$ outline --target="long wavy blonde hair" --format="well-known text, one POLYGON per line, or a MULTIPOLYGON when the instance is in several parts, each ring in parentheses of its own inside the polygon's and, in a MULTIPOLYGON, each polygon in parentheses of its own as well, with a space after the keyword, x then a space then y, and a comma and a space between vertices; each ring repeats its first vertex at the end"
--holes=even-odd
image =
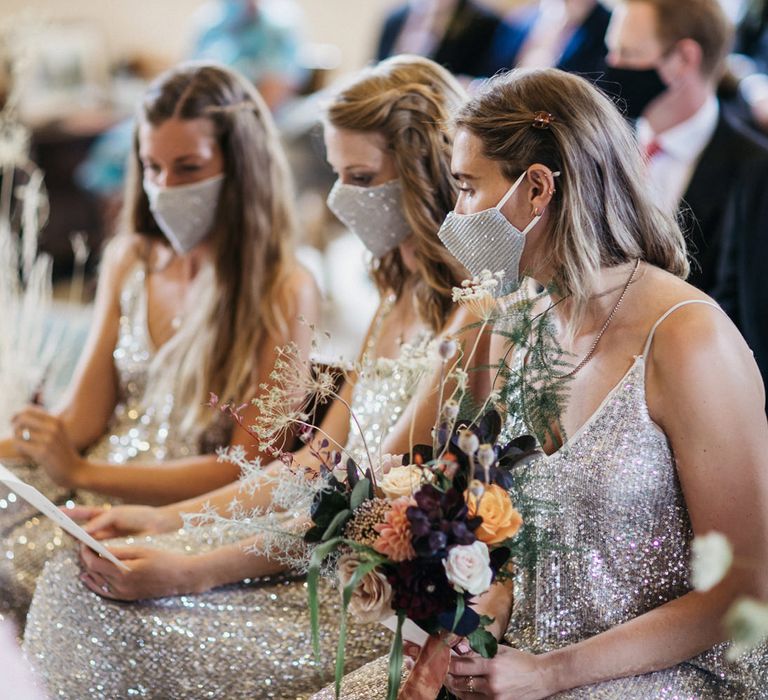
MULTIPOLYGON (((294 260, 295 221, 292 209, 293 191, 285 156, 269 112, 255 88, 237 73, 221 66, 190 62, 164 73, 146 91, 137 122, 157 126, 170 118, 211 120, 223 155, 225 178, 211 235, 213 259, 210 269, 200 272, 190 293, 196 295, 181 328, 156 356, 150 370, 158 388, 173 388, 175 403, 183 411, 182 428, 188 430, 209 423, 210 410, 203 406, 210 392, 215 392, 224 400, 243 400, 254 378, 258 350, 268 337, 282 334, 288 325, 281 313, 286 276, 294 260)), ((166 241, 151 212, 142 184, 142 170, 139 160, 137 124, 130 161, 122 230, 166 241)))
MULTIPOLYGON (((457 187, 450 170, 452 139, 449 131, 450 113, 467 98, 462 88, 449 72, 434 62, 420 57, 402 55, 388 59, 365 71, 336 95, 327 110, 326 119, 333 127, 382 135, 393 158, 398 177, 402 184, 404 212, 413 233, 417 269, 414 291, 420 316, 435 330, 442 328, 451 310, 451 290, 465 277, 460 267, 439 241, 437 231, 456 201, 457 187)), ((381 294, 392 290, 399 298, 411 274, 405 266, 400 251, 396 249, 372 263, 372 276, 381 294)))
POLYGON ((458 111, 454 121, 457 128, 465 128, 481 140, 484 156, 498 162, 506 178, 512 182, 535 162, 562 173, 556 180, 556 190, 549 207, 551 221, 542 249, 549 251, 547 265, 556 271, 554 281, 561 293, 572 296, 573 314, 569 330, 572 334, 582 320, 601 267, 609 267, 640 259, 685 279, 689 271, 684 237, 675 220, 661 211, 651 200, 640 152, 629 126, 609 98, 584 79, 556 69, 528 70, 519 69, 493 78, 480 93, 458 111), (536 112, 548 112, 553 118, 548 128, 533 128, 536 112))

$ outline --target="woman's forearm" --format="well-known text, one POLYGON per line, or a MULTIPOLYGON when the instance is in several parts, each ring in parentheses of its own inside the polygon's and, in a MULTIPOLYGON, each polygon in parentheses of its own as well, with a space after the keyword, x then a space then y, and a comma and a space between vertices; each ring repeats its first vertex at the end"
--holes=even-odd
MULTIPOLYGON (((271 502, 273 487, 272 479, 265 479, 260 485, 248 487, 242 480, 236 480, 202 495, 173 503, 163 507, 166 511, 178 514, 199 512, 206 508, 211 508, 225 515, 231 515, 230 508, 236 500, 239 507, 248 510, 252 510, 256 508, 266 508, 271 502)), ((270 466, 267 470, 271 473, 282 466, 279 462, 270 466)))
POLYGON ((506 631, 512 607, 512 589, 513 585, 511 579, 501 583, 496 583, 472 605, 476 612, 493 618, 493 622, 486 628, 497 639, 501 639, 506 631))
POLYGON ((193 577, 197 583, 198 593, 213 588, 242 581, 246 579, 274 575, 285 570, 285 566, 263 555, 246 551, 249 545, 255 542, 255 537, 229 545, 226 545, 206 553, 195 555, 194 560, 194 572, 193 577))
POLYGON ((130 502, 154 505, 169 504, 203 494, 235 481, 239 471, 234 465, 218 462, 216 456, 206 455, 177 460, 165 463, 115 465, 104 461, 84 460, 74 474, 74 486, 106 495, 117 497, 130 502))
POLYGON ((627 622, 581 642, 544 654, 539 657, 557 690, 561 691, 623 677, 648 673, 670 667, 689 659, 724 640, 724 633, 721 622, 734 594, 722 585, 707 594, 691 592, 627 622))

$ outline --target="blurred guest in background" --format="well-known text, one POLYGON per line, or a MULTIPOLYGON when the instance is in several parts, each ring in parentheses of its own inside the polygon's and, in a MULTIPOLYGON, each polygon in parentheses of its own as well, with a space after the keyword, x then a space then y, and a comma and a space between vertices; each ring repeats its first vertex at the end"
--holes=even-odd
POLYGON ((542 0, 515 12, 506 18, 506 24, 498 31, 493 50, 493 55, 506 62, 509 67, 557 67, 568 72, 593 73, 603 69, 606 52, 605 35, 610 19, 610 11, 598 0, 542 0))
POLYGON ((292 0, 208 0, 193 17, 196 34, 191 56, 197 59, 213 61, 233 67, 254 83, 270 110, 274 111, 288 98, 295 94, 304 79, 304 72, 299 61, 301 13, 292 0))
POLYGON ((442 65, 458 76, 483 77, 492 75, 501 69, 510 67, 503 56, 499 57, 493 50, 494 38, 503 25, 501 17, 470 0, 410 0, 405 4, 395 9, 386 18, 380 35, 377 52, 377 61, 396 54, 408 53, 427 57, 442 65))
POLYGON ((637 120, 638 140, 646 155, 649 183, 654 188, 657 203, 668 212, 681 211, 692 258, 691 274, 688 281, 709 294, 714 288, 723 237, 736 225, 736 212, 747 227, 754 227, 756 235, 768 225, 760 209, 737 212, 738 207, 747 204, 739 192, 745 181, 743 175, 768 158, 768 146, 722 110, 715 92, 732 39, 732 27, 717 0, 623 0, 614 11, 607 35, 609 68, 599 84, 608 92, 618 96, 628 118, 637 120))
POLYGON ((768 258, 768 229, 754 222, 768 222, 768 198, 765 193, 768 180, 768 160, 764 159, 751 165, 748 171, 742 174, 742 180, 730 204, 729 216, 732 224, 725 230, 717 281, 712 294, 740 329, 753 352, 764 381, 768 385, 768 277, 765 272, 765 262, 768 258))

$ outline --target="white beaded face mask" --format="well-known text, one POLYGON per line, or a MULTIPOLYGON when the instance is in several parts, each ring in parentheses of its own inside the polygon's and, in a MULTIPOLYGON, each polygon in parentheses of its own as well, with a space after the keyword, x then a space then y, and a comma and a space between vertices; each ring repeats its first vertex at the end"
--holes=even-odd
POLYGON ((535 215, 522 232, 506 218, 501 210, 526 176, 526 170, 513 184, 495 207, 470 214, 459 214, 454 211, 449 213, 439 230, 438 235, 448 251, 466 268, 472 277, 478 277, 483 270, 488 270, 493 273, 503 271, 505 275, 497 289, 497 296, 502 296, 512 293, 520 286, 520 262, 525 244, 526 235, 541 219, 541 214, 535 215))
POLYGON ((410 236, 412 232, 403 212, 401 182, 397 179, 373 187, 362 187, 344 184, 338 179, 327 197, 327 205, 340 221, 356 234, 375 257, 380 258, 396 248, 401 243, 410 236))
POLYGON ((225 174, 219 174, 201 181, 186 185, 170 187, 161 187, 151 182, 145 176, 143 185, 149 201, 150 209, 158 225, 178 255, 184 255, 205 239, 212 230, 225 174))

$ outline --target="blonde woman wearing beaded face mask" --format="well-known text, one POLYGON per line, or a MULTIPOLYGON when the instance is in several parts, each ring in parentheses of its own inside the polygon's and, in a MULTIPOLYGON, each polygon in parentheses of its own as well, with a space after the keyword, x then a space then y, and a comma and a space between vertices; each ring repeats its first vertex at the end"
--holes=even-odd
MULTIPOLYGON (((554 70, 513 72, 495 79, 458 112, 452 167, 461 187, 456 209, 441 229, 440 238, 467 268, 484 263, 485 246, 491 238, 495 257, 505 263, 506 279, 531 278, 554 290, 537 309, 553 322, 563 355, 549 358, 553 382, 567 382, 567 400, 542 458, 525 466, 524 485, 530 497, 557 504, 533 516, 550 543, 509 591, 499 584, 477 604, 499 621, 509 620, 503 645, 492 661, 478 657, 463 641, 450 664, 445 686, 459 698, 537 699, 551 696, 608 699, 762 697, 768 684, 768 657, 764 646, 735 665, 725 663, 723 618, 731 603, 741 595, 768 596, 768 429, 763 411, 764 388, 749 349, 726 315, 706 296, 683 281, 688 271, 683 237, 676 224, 652 205, 644 189, 638 149, 615 107, 583 79, 554 70), (690 539, 713 530, 724 533, 734 546, 736 564, 712 591, 690 590, 690 539)), ((379 663, 350 675, 342 689, 344 699, 383 697, 386 687, 385 666, 379 663)), ((519 370, 528 358, 499 343, 490 356, 504 356, 519 370)), ((510 424, 531 433, 518 416, 510 416, 510 424)))
MULTIPOLYGON (((142 559, 132 572, 124 573, 84 549, 81 555, 85 588, 79 583, 77 561, 61 556, 50 564, 40 582, 27 625, 25 648, 51 691, 62 690, 65 697, 82 697, 90 686, 99 685, 114 696, 146 686, 150 697, 199 697, 202 692, 212 698, 302 697, 332 679, 333 667, 312 664, 306 591, 301 581, 259 581, 257 577, 281 573, 281 563, 242 550, 257 539, 192 550, 188 536, 156 534, 150 547, 142 541, 142 559), (184 573, 184 581, 172 583, 165 560, 184 573), (121 644, 139 650, 128 666, 121 644), (122 631, 106 639, 102 632, 105 625, 122 631), (173 551, 188 550, 180 564, 173 551), (74 631, 86 644, 72 644, 74 631), (185 636, 163 632, 184 628, 185 636), (131 607, 114 601, 138 600, 131 607), (156 663, 173 657, 174 663, 156 663), (72 675, 71 668, 86 668, 72 675)), ((429 343, 446 334, 474 345, 476 329, 463 336, 458 332, 473 320, 451 303, 451 290, 465 274, 440 243, 436 231, 455 201, 456 185, 450 174, 451 139, 444 125, 465 96, 448 72, 426 59, 399 56, 363 73, 333 99, 324 122, 328 156, 342 184, 357 188, 333 196, 341 213, 351 210, 341 202, 374 192, 367 215, 378 223, 360 236, 379 251, 372 270, 383 298, 361 351, 362 373, 345 384, 340 396, 353 408, 372 454, 407 451, 411 426, 415 440, 427 440, 436 408, 429 343), (382 212, 401 196, 400 219, 382 212)), ((271 497, 266 488, 251 494, 236 483, 205 496, 165 507, 118 506, 106 511, 83 509, 78 514, 93 517, 86 527, 98 537, 175 531, 181 524, 180 513, 199 511, 208 503, 227 513, 234 498, 243 507, 265 506, 271 497)), ((359 459, 365 459, 365 448, 344 403, 335 401, 320 428, 359 459)), ((349 630, 347 664, 353 667, 383 653, 389 641, 382 627, 355 626, 349 630)), ((328 651, 335 646, 336 595, 325 590, 322 635, 328 651)), ((311 467, 317 462, 307 447, 295 454, 295 464, 311 467)), ((488 338, 479 340, 478 365, 487 362, 488 338)), ((471 375, 482 394, 484 372, 471 375)), ((112 546, 118 557, 137 548, 112 546)), ((285 469, 281 461, 272 468, 285 469)))
MULTIPOLYGON (((120 232, 107 247, 102 265, 91 333, 65 405, 54 414, 32 405, 13 419, 13 438, 0 443, 0 453, 34 461, 37 469, 26 472, 55 497, 74 497, 80 502, 104 504, 105 496, 151 503, 168 503, 209 491, 238 477, 236 467, 217 461, 214 449, 225 444, 242 444, 253 457, 258 454, 248 433, 205 405, 212 391, 224 401, 244 402, 268 378, 275 362, 275 347, 293 340, 308 350, 310 332, 296 318, 316 319, 316 288, 310 274, 296 263, 290 180, 274 126, 257 92, 238 73, 204 64, 187 64, 162 75, 148 90, 139 110, 120 232), (47 474, 61 489, 42 478, 47 474)), ((38 520, 29 509, 4 510, 0 523, 4 540, 0 568, 0 608, 11 607, 22 617, 45 559, 68 540, 46 519, 38 520)), ((250 406, 244 419, 251 422, 257 414, 250 406)), ((168 576, 169 586, 180 573, 175 567, 168 576)))

